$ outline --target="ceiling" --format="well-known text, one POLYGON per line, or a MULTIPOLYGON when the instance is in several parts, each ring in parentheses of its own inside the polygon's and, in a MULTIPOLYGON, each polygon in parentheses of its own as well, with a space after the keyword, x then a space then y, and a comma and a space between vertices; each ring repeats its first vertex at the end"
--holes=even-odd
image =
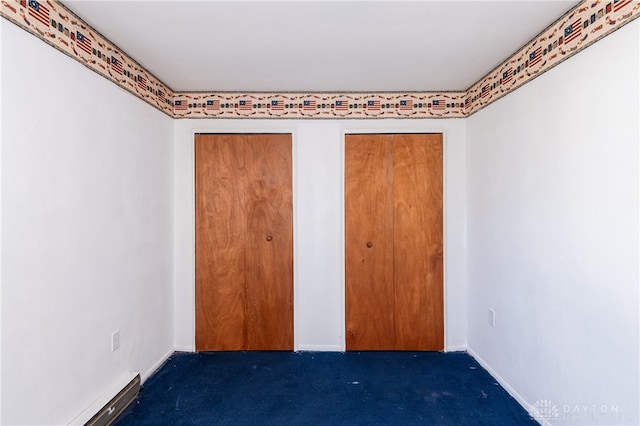
POLYGON ((194 1, 66 0, 63 4, 175 91, 297 92, 340 91, 360 92, 411 91, 464 91, 578 3, 574 0, 429 1, 194 1))

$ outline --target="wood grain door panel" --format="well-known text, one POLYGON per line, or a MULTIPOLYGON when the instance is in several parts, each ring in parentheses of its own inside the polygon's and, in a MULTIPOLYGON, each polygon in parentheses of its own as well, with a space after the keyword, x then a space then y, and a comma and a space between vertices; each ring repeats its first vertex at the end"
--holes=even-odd
POLYGON ((369 134, 365 135, 347 135, 345 139, 345 251, 346 350, 440 350, 444 348, 443 303, 442 178, 442 134, 410 134, 380 135, 369 134))
POLYGON ((246 278, 247 286, 247 323, 248 333, 247 350, 293 350, 293 274, 292 185, 291 136, 275 134, 247 138, 245 163, 246 171, 246 182, 247 258, 246 278))
POLYGON ((243 249, 245 242, 244 221, 244 185, 237 185, 244 179, 244 144, 238 142, 234 135, 197 135, 195 146, 195 189, 197 194, 195 214, 196 221, 196 350, 241 350, 246 346, 245 317, 245 281, 244 274, 245 254, 243 249))
POLYGON ((394 200, 394 267, 396 287, 395 300, 395 338, 396 348, 402 350, 443 350, 443 303, 442 208, 442 149, 441 136, 433 134, 399 134, 394 137, 394 180, 393 184, 394 200))
POLYGON ((238 135, 210 134, 196 136, 195 147, 196 219, 196 347, 197 351, 216 350, 293 350, 293 256, 291 135, 238 135))
POLYGON ((394 328, 393 234, 392 153, 392 137, 385 135, 348 135, 345 144, 345 167, 346 248, 346 350, 390 350, 394 348, 393 332, 394 328))

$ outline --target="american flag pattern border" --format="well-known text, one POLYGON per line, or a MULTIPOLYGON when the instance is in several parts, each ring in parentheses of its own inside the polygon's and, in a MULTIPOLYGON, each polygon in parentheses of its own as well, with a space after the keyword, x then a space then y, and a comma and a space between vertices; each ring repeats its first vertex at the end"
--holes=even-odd
POLYGON ((1 0, 0 15, 72 58, 168 115, 173 116, 173 91, 120 49, 60 3, 52 0, 1 0))
POLYGON ((396 93, 238 93, 177 92, 174 99, 176 104, 175 116, 182 118, 297 118, 401 118, 464 117, 464 99, 466 92, 415 93, 411 92, 396 93))
POLYGON ((583 1, 547 28, 470 88, 467 92, 465 100, 465 115, 470 115, 476 112, 564 61, 602 38, 634 20, 640 16, 640 0, 596 0, 594 1, 583 1))
POLYGON ((471 115, 562 62, 590 45, 640 16, 640 0, 584 0, 468 89, 460 92, 402 92, 288 93, 175 92, 59 2, 50 0, 0 0, 0 15, 64 53, 173 118, 263 118, 267 119, 288 118, 308 119, 379 118, 461 118, 471 115))

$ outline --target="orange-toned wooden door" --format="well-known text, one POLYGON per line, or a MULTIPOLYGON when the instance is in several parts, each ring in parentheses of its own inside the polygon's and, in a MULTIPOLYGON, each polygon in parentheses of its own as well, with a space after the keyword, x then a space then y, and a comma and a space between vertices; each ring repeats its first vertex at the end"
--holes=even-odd
POLYGON ((347 135, 345 144, 346 262, 346 350, 440 350, 444 348, 443 303, 442 212, 442 136, 438 134, 400 134, 396 135, 347 135))
POLYGON ((394 348, 394 298, 395 292, 393 262, 393 138, 389 135, 347 135, 345 146, 345 233, 346 251, 345 255, 346 269, 346 342, 347 350, 388 350, 394 348))
POLYGON ((291 147, 291 136, 266 134, 238 135, 209 134, 196 136, 195 147, 196 225, 196 349, 200 351, 215 350, 293 350, 293 294, 291 147))
POLYGON ((293 350, 293 248, 291 135, 261 135, 248 137, 245 146, 245 214, 247 223, 246 234, 246 278, 247 350, 293 350))
POLYGON ((394 256, 395 294, 395 347, 399 350, 444 350, 443 273, 443 225, 442 134, 399 134, 394 136, 393 192, 394 196, 394 256))
POLYGON ((195 140, 196 244, 196 350, 242 350, 246 348, 245 279, 244 270, 245 266, 244 169, 244 141, 239 139, 237 135, 197 135, 195 140))

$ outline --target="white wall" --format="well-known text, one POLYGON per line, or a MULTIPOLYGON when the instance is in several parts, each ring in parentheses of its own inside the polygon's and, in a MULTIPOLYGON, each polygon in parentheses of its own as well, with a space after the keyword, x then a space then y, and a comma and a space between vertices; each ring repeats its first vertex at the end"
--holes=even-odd
POLYGON ((344 350, 344 273, 343 136, 345 130, 357 132, 398 131, 444 132, 445 158, 445 273, 446 311, 445 326, 446 344, 449 349, 465 348, 466 342, 466 230, 465 125, 463 120, 342 120, 313 121, 295 120, 194 120, 182 119, 175 122, 175 257, 175 309, 174 313, 175 343, 177 350, 194 350, 194 159, 193 150, 194 130, 220 132, 289 132, 294 134, 294 306, 295 349, 300 350, 344 350))
MULTIPOLYGON (((2 221, 2 175, 1 171, 2 159, 2 119, 3 115, 2 100, 2 84, 0 84, 0 425, 2 422, 2 366, 2 340, 1 335, 2 313, 2 290, 3 286, 2 281, 2 221)), ((0 51, 0 82, 2 82, 3 56, 0 51)), ((0 21, 0 48, 2 45, 2 26, 7 24, 0 21)))
POLYGON ((470 349, 494 371, 526 405, 545 399, 556 405, 558 416, 549 419, 552 424, 638 424, 639 380, 639 123, 639 21, 633 22, 467 120, 468 238, 468 341, 470 349), (490 327, 487 320, 490 307, 496 310, 496 327, 490 327))
POLYGON ((122 373, 131 370, 147 374, 173 350, 172 289, 173 203, 172 184, 172 120, 4 19, 2 25, 2 348, 2 424, 67 424, 112 384, 122 373), (120 349, 111 353, 111 333, 118 328, 121 334, 120 349))

